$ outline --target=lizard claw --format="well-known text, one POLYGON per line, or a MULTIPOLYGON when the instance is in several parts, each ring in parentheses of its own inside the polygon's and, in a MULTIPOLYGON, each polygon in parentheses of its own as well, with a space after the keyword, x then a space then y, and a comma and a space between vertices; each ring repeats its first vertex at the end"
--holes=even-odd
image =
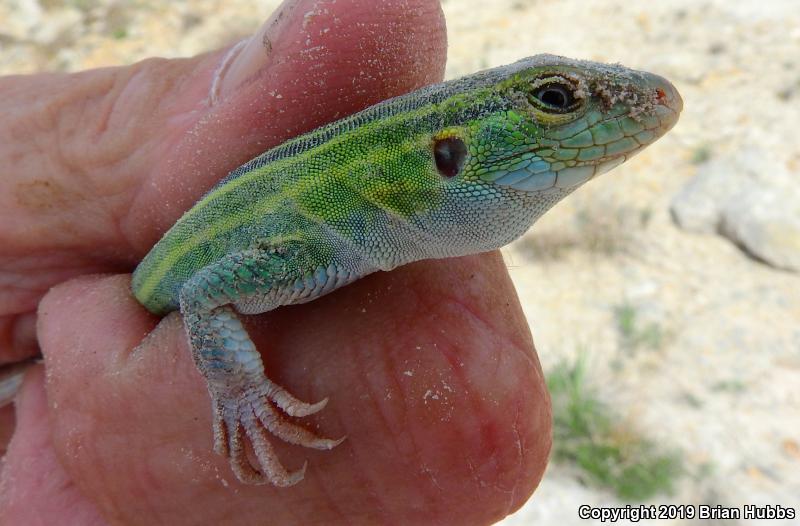
POLYGON ((214 429, 214 451, 229 458, 232 469, 240 481, 251 484, 272 484, 283 487, 294 485, 304 478, 307 462, 297 471, 288 471, 280 462, 268 438, 268 432, 289 443, 315 449, 328 450, 340 444, 346 437, 335 440, 322 437, 287 419, 286 414, 292 415, 276 397, 277 392, 283 402, 290 400, 300 405, 290 405, 295 416, 303 416, 319 411, 327 402, 327 398, 315 404, 307 404, 296 399, 283 389, 271 383, 265 386, 251 389, 247 394, 215 400, 214 429), (245 436, 249 439, 257 460, 257 466, 253 466, 247 456, 243 440, 245 436))
POLYGON ((295 417, 304 417, 316 413, 321 410, 327 405, 328 401, 327 397, 317 403, 311 404, 302 401, 296 398, 283 388, 267 379, 266 383, 267 391, 266 395, 268 399, 272 401, 288 415, 295 417))

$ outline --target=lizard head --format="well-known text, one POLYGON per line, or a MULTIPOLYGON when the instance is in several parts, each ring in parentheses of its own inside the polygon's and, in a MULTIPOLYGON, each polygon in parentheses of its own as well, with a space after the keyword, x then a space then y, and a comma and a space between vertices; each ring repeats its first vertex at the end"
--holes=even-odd
POLYGON ((682 100, 676 89, 661 76, 622 67, 545 55, 539 55, 477 76, 455 94, 441 102, 442 113, 451 117, 432 136, 432 161, 445 187, 443 214, 482 218, 481 224, 463 223, 460 229, 443 234, 470 250, 499 247, 520 235, 544 212, 583 183, 618 166, 666 133, 676 123, 682 107, 682 100))

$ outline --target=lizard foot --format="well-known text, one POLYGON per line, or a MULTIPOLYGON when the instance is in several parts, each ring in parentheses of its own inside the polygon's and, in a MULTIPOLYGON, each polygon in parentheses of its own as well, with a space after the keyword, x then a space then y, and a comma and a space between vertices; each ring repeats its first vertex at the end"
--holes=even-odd
MULTIPOLYGON (((240 481, 251 484, 271 483, 277 486, 292 486, 304 478, 305 466, 296 471, 287 471, 280 462, 269 440, 271 434, 289 443, 322 450, 332 449, 344 439, 334 440, 318 436, 290 419, 311 415, 323 409, 328 399, 312 404, 301 401, 265 376, 261 357, 231 305, 209 308, 196 300, 181 299, 181 307, 195 362, 206 379, 213 406, 214 449, 218 453, 228 457, 233 471, 240 481), (255 458, 251 461, 245 447, 248 440, 255 458)), ((194 289, 189 287, 187 294, 192 294, 194 289)))
POLYGON ((322 409, 327 404, 327 398, 315 404, 309 404, 296 399, 284 389, 267 380, 261 387, 249 389, 238 396, 214 398, 214 449, 218 453, 229 457, 232 470, 240 481, 251 484, 272 484, 283 487, 294 485, 303 479, 307 464, 295 471, 287 471, 280 462, 268 438, 270 433, 287 442, 310 448, 325 450, 331 449, 341 443, 345 437, 335 440, 321 437, 287 419, 286 415, 298 417, 310 415, 322 409), (253 466, 248 458, 244 445, 244 437, 250 440, 257 462, 257 467, 253 466))

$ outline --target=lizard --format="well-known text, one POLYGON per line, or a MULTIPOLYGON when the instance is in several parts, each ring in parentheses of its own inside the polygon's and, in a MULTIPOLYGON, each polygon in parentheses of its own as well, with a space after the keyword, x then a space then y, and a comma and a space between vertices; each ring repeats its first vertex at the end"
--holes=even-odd
POLYGON ((324 409, 327 398, 312 404, 300 400, 266 376, 261 358, 240 320, 240 315, 263 313, 283 305, 308 302, 371 273, 424 259, 453 257, 498 249, 519 237, 545 212, 584 183, 624 162, 667 132, 677 121, 683 103, 676 89, 663 77, 623 67, 548 55, 539 55, 434 85, 385 101, 272 148, 229 173, 170 228, 134 270, 131 288, 136 299, 155 315, 180 310, 195 364, 207 382, 213 413, 213 450, 228 457, 233 473, 242 483, 292 486, 303 479, 307 464, 292 472, 283 467, 270 443, 270 436, 308 448, 332 449, 343 440, 318 436, 295 421, 324 409), (252 446, 255 461, 248 459, 246 441, 252 446))

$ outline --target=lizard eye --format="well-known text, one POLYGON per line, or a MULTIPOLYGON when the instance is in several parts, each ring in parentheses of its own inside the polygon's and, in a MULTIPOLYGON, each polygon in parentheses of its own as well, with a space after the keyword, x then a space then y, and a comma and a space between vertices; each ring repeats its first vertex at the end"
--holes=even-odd
POLYGON ((580 105, 580 101, 575 92, 575 87, 568 81, 559 77, 552 77, 538 81, 529 97, 530 102, 543 111, 550 113, 567 113, 574 110, 580 105))
POLYGON ((459 174, 463 168, 467 153, 467 147, 463 140, 457 137, 448 137, 435 140, 433 151, 437 169, 443 177, 451 178, 459 174))
POLYGON ((562 86, 554 85, 541 88, 536 94, 536 98, 548 106, 559 109, 565 109, 570 106, 573 98, 570 92, 565 89, 562 86))

